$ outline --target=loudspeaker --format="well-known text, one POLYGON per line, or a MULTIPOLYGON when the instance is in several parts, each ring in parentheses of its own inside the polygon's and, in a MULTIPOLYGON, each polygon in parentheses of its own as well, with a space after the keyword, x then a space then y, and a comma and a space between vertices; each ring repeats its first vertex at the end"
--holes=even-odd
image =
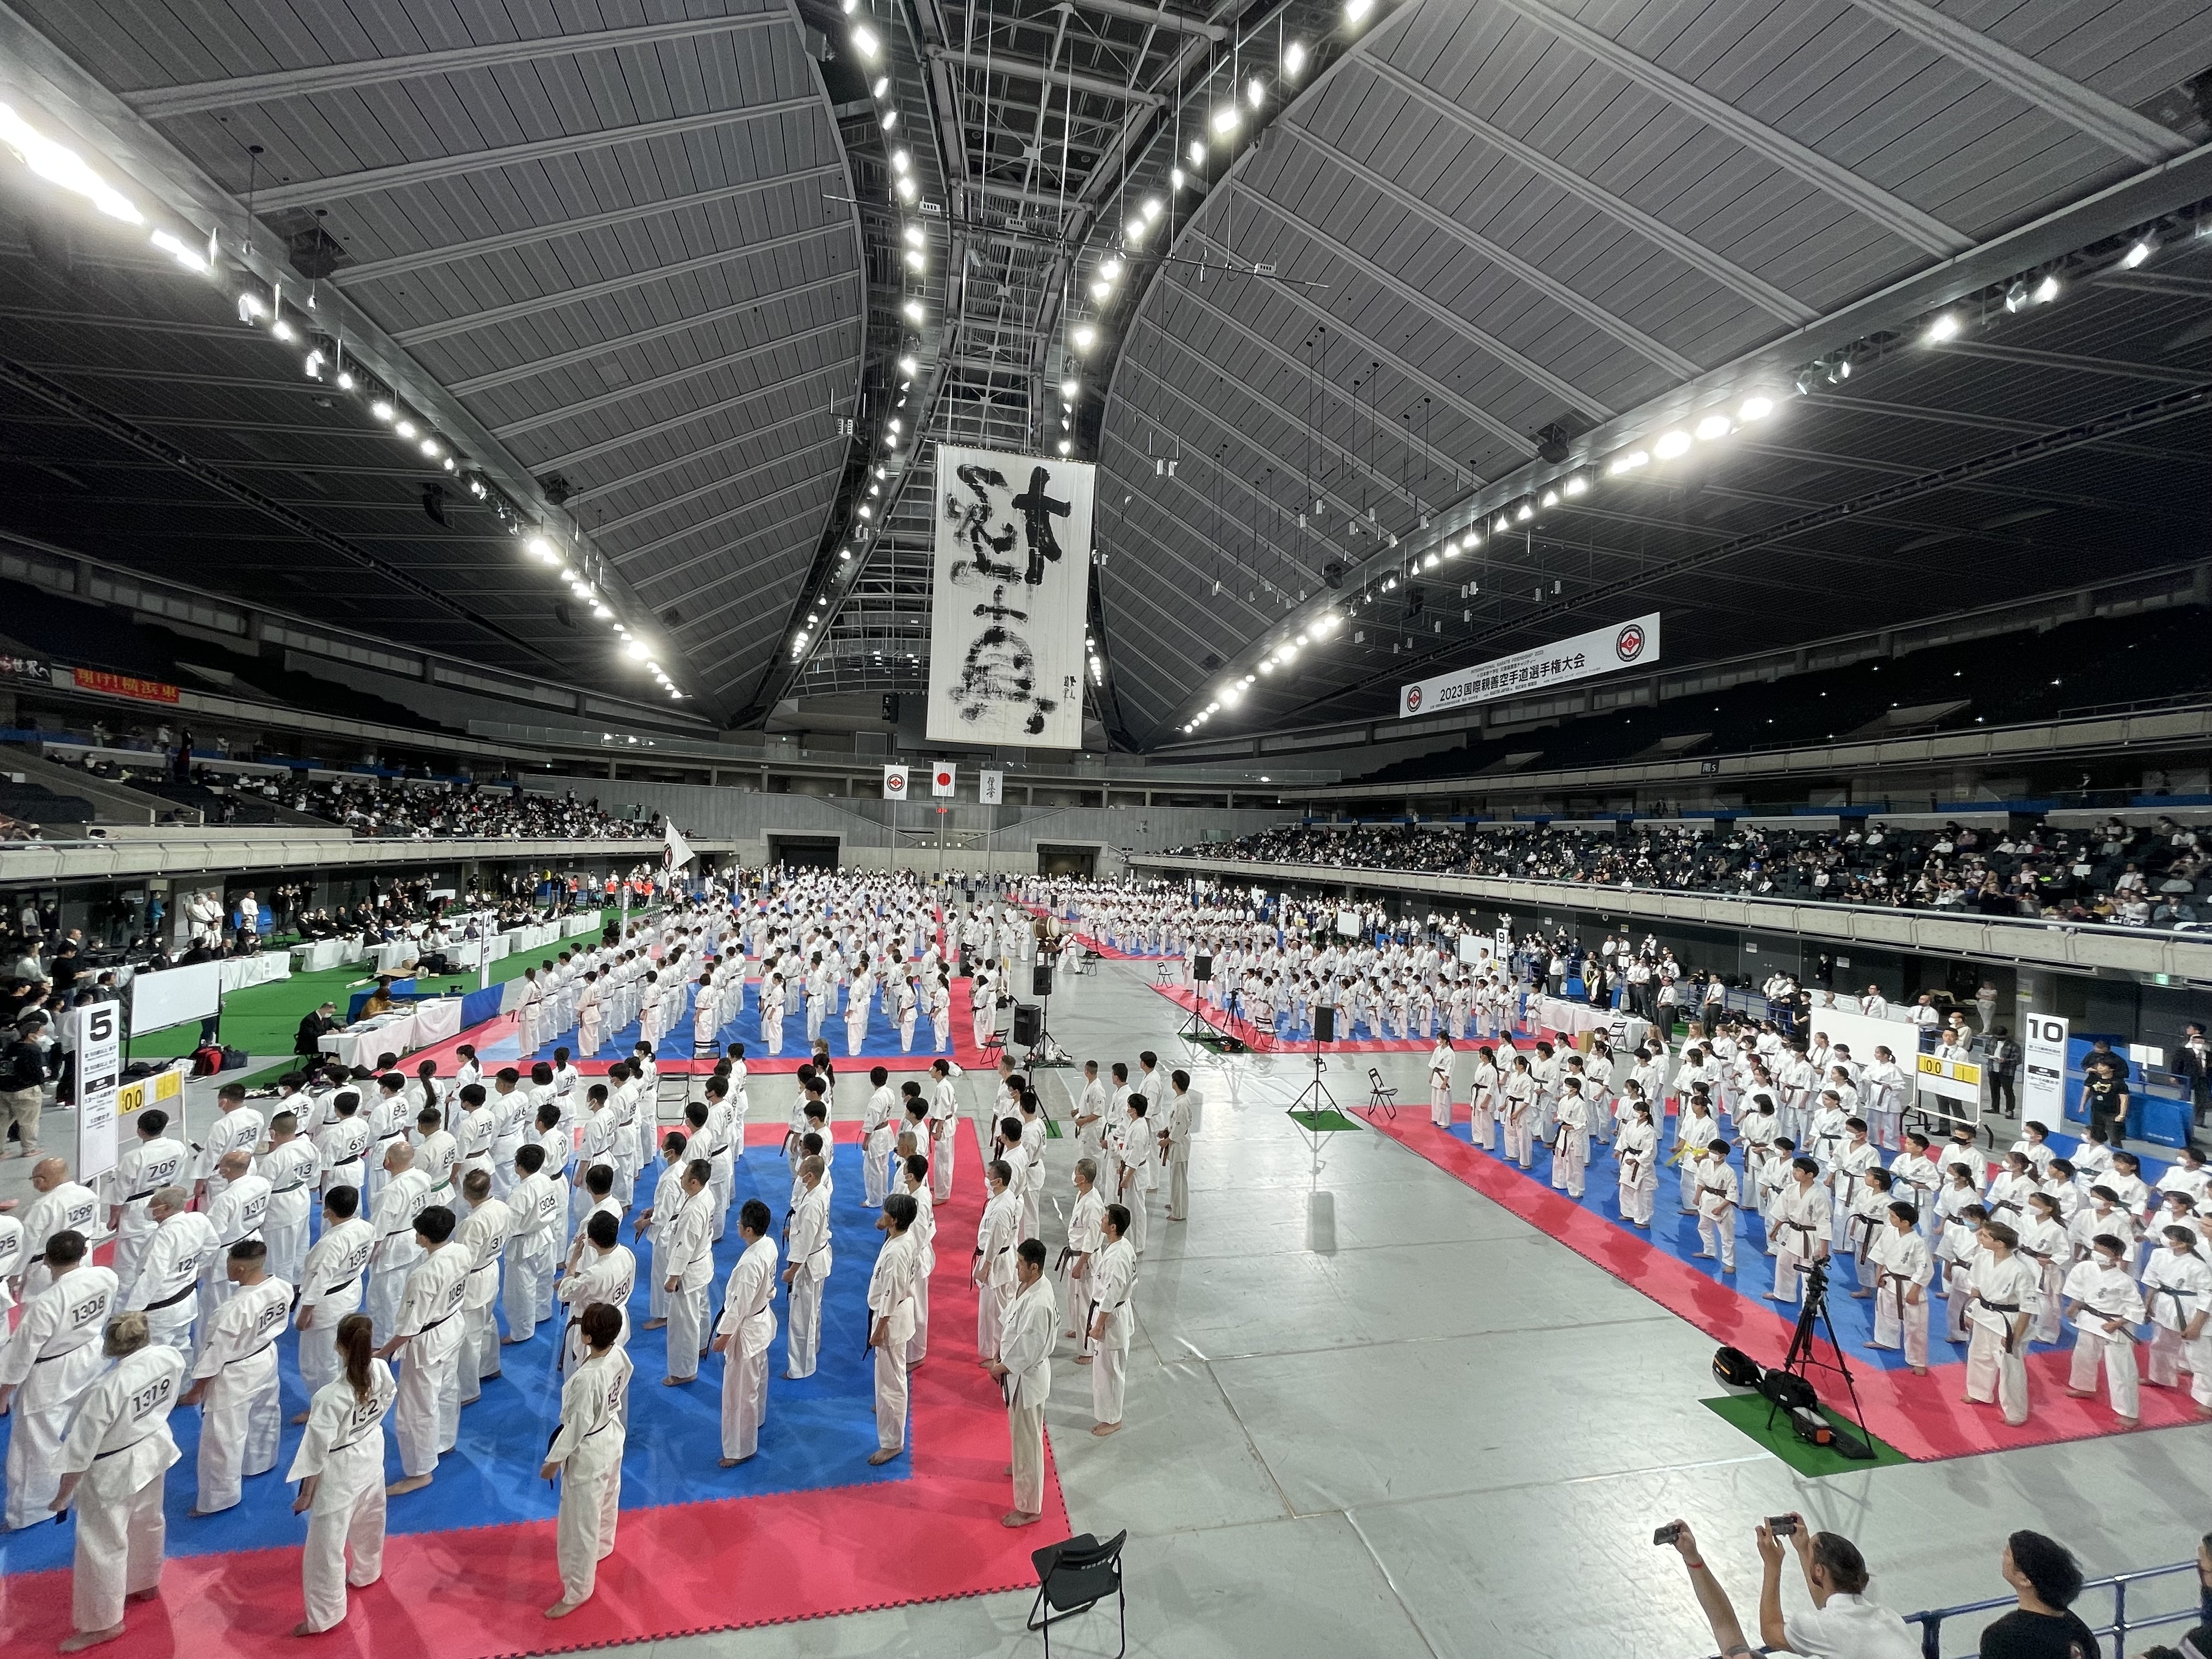
POLYGON ((1333 1042, 1335 1039, 1335 1008, 1324 1005, 1316 1006, 1313 1012, 1314 1039, 1316 1042, 1333 1042))
POLYGON ((1194 983, 1200 985, 1209 983, 1212 977, 1212 957, 1209 954, 1199 954, 1194 957, 1192 964, 1192 975, 1194 983))
POLYGON ((1014 1045, 1034 1046, 1043 1035, 1043 1023, 1039 1005, 1016 1003, 1014 1009, 1010 1040, 1014 1045))
POLYGON ((1041 999, 1049 997, 1053 988, 1053 969, 1049 963, 1039 962, 1033 964, 1032 977, 1032 994, 1041 999))

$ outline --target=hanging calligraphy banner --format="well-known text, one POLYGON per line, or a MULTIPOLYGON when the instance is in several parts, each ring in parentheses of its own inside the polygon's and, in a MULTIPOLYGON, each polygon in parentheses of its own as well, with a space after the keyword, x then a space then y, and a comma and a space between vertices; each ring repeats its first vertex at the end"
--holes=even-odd
POLYGON ((1087 464, 940 445, 938 449, 927 738, 945 741, 1073 750, 1081 746, 1084 654, 1095 471, 1087 464))

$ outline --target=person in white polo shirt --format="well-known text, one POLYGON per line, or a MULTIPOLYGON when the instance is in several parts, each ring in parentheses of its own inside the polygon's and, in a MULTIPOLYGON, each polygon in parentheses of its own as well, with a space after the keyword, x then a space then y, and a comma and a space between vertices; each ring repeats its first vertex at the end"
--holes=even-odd
POLYGON ((1755 1534, 1764 1568, 1759 1607, 1759 1639, 1769 1649, 1784 1648, 1808 1659, 1919 1659, 1922 1644, 1897 1613, 1867 1595, 1871 1577, 1859 1549, 1838 1533, 1810 1531, 1802 1516, 1792 1513, 1787 1540, 1795 1549, 1805 1586, 1814 1605, 1810 1612, 1784 1614, 1782 1605, 1784 1541, 1762 1523, 1755 1534))

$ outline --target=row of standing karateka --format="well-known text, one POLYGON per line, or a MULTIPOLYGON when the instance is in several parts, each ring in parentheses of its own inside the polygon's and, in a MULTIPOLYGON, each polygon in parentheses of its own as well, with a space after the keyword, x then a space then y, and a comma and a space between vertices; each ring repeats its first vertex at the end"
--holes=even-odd
MULTIPOLYGON (((79 1515, 72 1650, 118 1632, 125 1602, 156 1585, 165 1539, 160 1492, 178 1455, 165 1423, 174 1404, 201 1407, 196 1516, 241 1502, 243 1480, 273 1468, 282 1427, 275 1342, 289 1321, 298 1329, 300 1369, 313 1398, 289 1479, 304 1483, 295 1508, 309 1510, 301 1634, 331 1627, 344 1617, 346 1584, 372 1583, 380 1571, 385 1499, 428 1486, 441 1455, 455 1445, 459 1410, 500 1368, 495 1304, 504 1304, 512 1344, 565 1304, 563 1418, 545 1472, 562 1478, 557 1538, 564 1613, 589 1595, 596 1561, 611 1547, 628 1370, 626 1306, 636 1267, 618 1231, 637 1170, 613 1115, 647 1109, 650 1082, 621 1065, 583 1092, 585 1123, 570 1132, 541 1063, 526 1093, 514 1072, 430 1093, 414 1131, 386 1136, 368 1212, 358 1091, 299 1077, 267 1127, 234 1085, 198 1147, 171 1139, 159 1109, 137 1115, 137 1139, 94 1194, 50 1158, 33 1172, 39 1199, 0 1231, 0 1283, 25 1297, 23 1317, 0 1354, 0 1388, 12 1410, 6 1519, 21 1527, 74 1504, 79 1515), (533 1123, 503 1167, 494 1162, 493 1101, 528 1103, 533 1123), (84 1245, 104 1214, 117 1233, 116 1267, 93 1267, 84 1245), (400 1445, 403 1480, 384 1485, 386 1415, 400 1445), (568 1241, 571 1163, 590 1207, 568 1241), (306 1209, 319 1191, 323 1229, 308 1249, 306 1209), (606 1304, 607 1341, 595 1343, 586 1310, 606 1304), (46 1231, 28 1261, 4 1259, 46 1231), (565 1242, 566 1279, 553 1285, 565 1242)), ((661 1153, 679 1177, 661 1186, 636 1231, 652 1233, 653 1313, 672 1326, 671 1380, 690 1381, 706 1343, 705 1293, 731 1197, 731 1161, 743 1144, 745 1076, 738 1059, 711 1076, 661 1153)), ((757 1295, 765 1206, 748 1238, 712 1346, 732 1353, 723 1409, 725 1451, 757 1432, 763 1392, 732 1387, 758 1365, 775 1324, 757 1295)), ((390 1075, 377 1085, 389 1100, 411 1086, 390 1075)))
MULTIPOLYGON (((1839 1061, 1796 1135, 1763 1063, 1730 1113, 1745 1160, 1740 1176, 1717 1114, 1729 1110, 1705 1073, 1710 1056, 1692 1043, 1670 1083, 1662 1049, 1647 1043, 1615 1091, 1612 1057, 1600 1040, 1588 1056, 1540 1042, 1528 1053, 1479 1048, 1468 1098, 1474 1143, 1528 1170, 1538 1142, 1551 1149, 1551 1184, 1580 1200, 1595 1146, 1610 1141, 1622 1218, 1649 1229, 1658 1189, 1668 1103, 1677 1118, 1670 1161, 1679 1169, 1680 1213, 1697 1216, 1702 1255, 1735 1271, 1739 1212, 1757 1213, 1775 1270, 1769 1298, 1795 1304, 1807 1268, 1833 1259, 1853 1265, 1854 1296, 1875 1300, 1873 1346, 1901 1348, 1915 1372, 1926 1370, 1930 1297, 1946 1297, 1948 1340, 1967 1342, 1966 1400, 1999 1402, 2009 1423, 2024 1422, 2030 1409, 2024 1360, 2030 1340, 2057 1343, 2065 1317, 2076 1333, 2069 1390, 2090 1396, 2101 1364, 2115 1413, 2130 1424, 2138 1418, 2137 1327, 2151 1323, 2150 1380, 2170 1388, 2188 1370, 2198 1412, 2212 1416, 2212 1273, 2200 1213, 2212 1206, 2212 1179, 2199 1152, 2185 1151, 2154 1188, 2142 1180, 2139 1160, 2092 1135, 2074 1161, 2058 1158, 2037 1123, 1999 1165, 1981 1158, 1965 1124, 1932 1154, 1929 1136, 1909 1132, 1886 1168, 1857 1090, 1887 1086, 1871 1066, 1855 1082, 1839 1061)), ((1457 1053, 1442 1041, 1429 1060, 1431 1121, 1449 1126, 1457 1053)))
POLYGON ((1134 1087, 1126 1063, 1114 1063, 1109 1090, 1095 1060, 1085 1064, 1085 1087, 1074 1111, 1077 1151, 1065 1245, 1048 1274, 1038 1228, 1044 1179, 1045 1120, 1036 1093, 1009 1058, 1001 1057, 993 1108, 993 1154, 985 1170, 990 1195, 979 1222, 972 1273, 978 1290, 978 1358, 1006 1385, 1013 1454, 1014 1507, 1003 1519, 1011 1527, 1038 1520, 1042 1504, 1042 1405, 1050 1395, 1050 1355, 1059 1339, 1076 1341, 1076 1364, 1090 1366, 1094 1437, 1111 1436, 1122 1427, 1139 1265, 1147 1237, 1151 1198, 1164 1167, 1168 1176, 1170 1223, 1188 1218, 1189 1152, 1201 1100, 1183 1071, 1164 1076, 1149 1051, 1142 1055, 1134 1087))

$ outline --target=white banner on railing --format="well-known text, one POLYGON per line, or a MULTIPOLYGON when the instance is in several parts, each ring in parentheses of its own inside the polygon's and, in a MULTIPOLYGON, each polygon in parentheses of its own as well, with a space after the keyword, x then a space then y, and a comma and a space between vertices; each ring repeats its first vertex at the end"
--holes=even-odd
POLYGON ((927 736, 930 740, 1074 750, 1081 747, 1084 656, 1095 476, 1091 464, 939 445, 937 458, 927 736))
POLYGON ((1401 687, 1400 718, 1437 714, 1455 708, 1533 692, 1604 673, 1656 664, 1660 657, 1660 613, 1650 613, 1626 623, 1598 629, 1576 636, 1401 687))

